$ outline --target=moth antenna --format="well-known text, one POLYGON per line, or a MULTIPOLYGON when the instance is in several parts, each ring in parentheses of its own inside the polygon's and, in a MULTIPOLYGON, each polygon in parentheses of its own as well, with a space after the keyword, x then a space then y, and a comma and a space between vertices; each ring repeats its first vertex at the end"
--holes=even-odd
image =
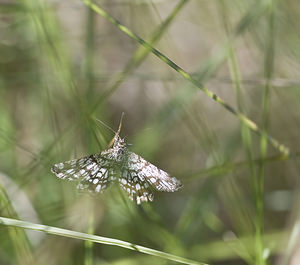
POLYGON ((119 137, 120 132, 121 130, 123 119, 125 113, 123 112, 122 112, 119 125, 117 132, 115 132, 115 136, 114 137, 111 141, 109 145, 109 147, 112 147, 117 137, 119 137))
POLYGON ((110 130, 115 134, 117 134, 117 132, 115 131, 109 126, 102 121, 96 118, 94 119, 97 120, 99 122, 108 129, 110 130))
POLYGON ((118 132, 117 130, 116 135, 120 135, 119 134, 121 130, 123 119, 123 118, 125 114, 126 113, 122 112, 119 125, 118 132))

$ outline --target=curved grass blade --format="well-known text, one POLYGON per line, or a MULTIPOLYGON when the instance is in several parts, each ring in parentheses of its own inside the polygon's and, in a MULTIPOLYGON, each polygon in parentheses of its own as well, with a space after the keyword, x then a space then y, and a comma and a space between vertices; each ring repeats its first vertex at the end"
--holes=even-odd
POLYGON ((0 217, 0 224, 10 226, 34 230, 56 235, 88 241, 108 245, 112 245, 132 250, 154 256, 184 264, 197 265, 209 265, 204 263, 191 260, 164 252, 145 247, 128 242, 116 239, 99 236, 84 233, 65 229, 44 225, 8 218, 0 217))
MULTIPOLYGON (((279 142, 278 140, 267 134, 260 128, 257 125, 257 124, 248 118, 242 113, 236 110, 221 98, 201 84, 200 82, 182 68, 169 59, 168 57, 156 49, 150 44, 134 33, 130 29, 123 25, 109 14, 97 5, 93 3, 89 0, 82 0, 86 5, 105 18, 110 22, 116 26, 123 32, 130 37, 138 42, 155 55, 161 60, 165 62, 182 76, 204 92, 208 96, 234 115, 244 124, 253 131, 260 135, 264 135, 273 146, 277 149, 284 154, 288 156, 294 156, 289 149, 289 148, 279 142)), ((237 28, 240 30, 241 25, 237 28)))
MULTIPOLYGON (((91 109, 91 113, 94 113, 98 105, 110 96, 124 81, 131 72, 135 69, 146 59, 148 55, 152 51, 142 46, 140 46, 135 52, 121 73, 117 75, 115 79, 105 92, 99 98, 94 104, 91 109)), ((188 2, 188 0, 181 0, 175 7, 169 15, 160 25, 153 33, 150 39, 149 44, 152 46, 156 44, 161 38, 171 23, 177 15, 188 2)))

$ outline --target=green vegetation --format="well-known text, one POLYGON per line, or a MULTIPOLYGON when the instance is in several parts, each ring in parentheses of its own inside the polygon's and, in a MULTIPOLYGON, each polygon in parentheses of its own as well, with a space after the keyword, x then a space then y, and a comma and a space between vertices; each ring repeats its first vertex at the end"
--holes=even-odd
POLYGON ((66 1, 25 0, 0 3, 0 225, 0 264, 117 264, 242 264, 257 265, 278 264, 285 265, 298 263, 295 253, 299 244, 299 219, 297 199, 300 141, 298 140, 300 115, 299 64, 300 54, 298 18, 300 7, 295 1, 257 0, 246 1, 230 0, 208 1, 168 0, 152 1, 66 1), (122 111, 126 113, 121 134, 131 144, 130 149, 181 180, 185 188, 175 193, 155 193, 154 202, 136 206, 115 184, 102 194, 95 196, 78 192, 74 183, 57 179, 50 169, 53 164, 99 152, 106 148, 113 135, 97 118, 116 130, 122 111))

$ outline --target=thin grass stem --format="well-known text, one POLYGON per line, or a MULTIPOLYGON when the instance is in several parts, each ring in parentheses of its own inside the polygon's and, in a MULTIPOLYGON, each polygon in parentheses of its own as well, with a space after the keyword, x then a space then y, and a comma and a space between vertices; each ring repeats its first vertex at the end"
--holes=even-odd
POLYGON ((128 242, 116 239, 106 237, 98 236, 80 232, 59 228, 45 225, 37 224, 32 223, 14 219, 2 217, 0 217, 0 224, 12 227, 16 227, 38 231, 41 231, 50 234, 77 239, 90 241, 96 243, 116 246, 132 250, 146 254, 154 256, 173 261, 184 264, 197 265, 207 265, 206 263, 200 262, 195 261, 178 256, 167 253, 138 245, 128 242))

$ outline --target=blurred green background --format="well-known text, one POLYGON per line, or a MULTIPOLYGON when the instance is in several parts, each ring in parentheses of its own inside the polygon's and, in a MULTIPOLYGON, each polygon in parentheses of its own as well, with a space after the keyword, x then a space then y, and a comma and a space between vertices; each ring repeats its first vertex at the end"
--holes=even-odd
MULTIPOLYGON (((82 1, 28 0, 15 1, 1 0, 0 5, 0 216, 119 239, 201 262, 224 265, 254 264, 263 265, 269 264, 292 265, 300 264, 299 232, 299 190, 300 68, 300 5, 294 0, 241 0, 154 0, 101 0, 94 2, 100 9, 91 8, 82 1), (154 202, 137 206, 115 185, 99 196, 80 194, 73 183, 61 181, 50 172, 51 166, 56 163, 99 152, 105 148, 114 135, 94 119, 98 118, 116 130, 123 110, 125 114, 121 135, 132 145, 130 149, 182 181, 185 188, 175 193, 155 193, 154 202), (173 70, 168 63, 142 47, 140 43, 128 36, 102 13, 102 9, 186 71, 195 79, 257 124, 265 134, 253 133, 226 109, 206 95, 182 74, 173 70), (294 155, 284 155, 267 141, 266 134, 274 137, 289 148, 294 155)), ((0 264, 116 264, 176 264, 164 259, 113 246, 109 246, 0 225, 0 264)))

